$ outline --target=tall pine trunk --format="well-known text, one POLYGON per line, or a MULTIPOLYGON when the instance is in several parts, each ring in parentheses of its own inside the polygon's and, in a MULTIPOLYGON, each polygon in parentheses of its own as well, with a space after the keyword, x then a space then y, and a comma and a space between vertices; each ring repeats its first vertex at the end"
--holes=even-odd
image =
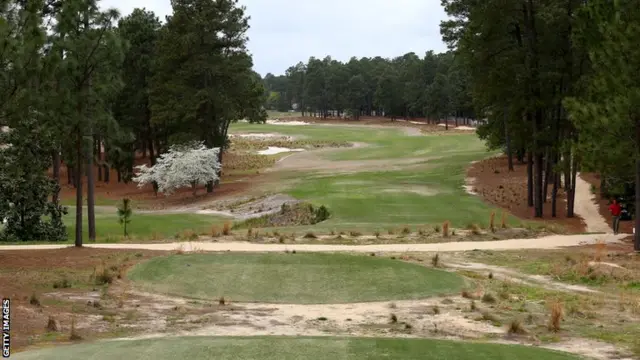
POLYGON ((95 216, 95 212, 94 191, 95 187, 93 165, 93 156, 90 150, 87 157, 87 166, 88 170, 87 175, 87 198, 88 220, 88 226, 89 240, 95 243, 96 237, 95 216))
POLYGON ((505 138, 506 144, 506 148, 508 163, 508 171, 514 171, 513 157, 513 153, 512 151, 510 135, 507 119, 508 119, 507 113, 507 109, 505 106, 504 121, 505 138))
POLYGON ((577 176, 578 162, 576 158, 575 153, 572 152, 570 164, 571 164, 570 173, 571 178, 570 179, 570 187, 567 193, 567 218, 573 218, 575 215, 574 211, 575 207, 575 200, 576 184, 577 176))
POLYGON ((533 155, 530 149, 527 152, 527 203, 529 207, 534 207, 533 190, 534 186, 533 185, 533 155))
POLYGON ((76 187, 76 212, 75 235, 75 247, 82 247, 83 243, 82 224, 83 192, 82 191, 82 155, 83 151, 82 146, 82 134, 79 128, 76 140, 76 166, 74 179, 76 187))
MULTIPOLYGON (((60 168, 61 164, 60 153, 58 149, 56 148, 53 153, 52 159, 53 163, 53 177, 56 184, 59 189, 60 183, 60 168)), ((59 196, 59 191, 57 191, 53 194, 53 198, 52 200, 53 204, 58 204, 59 196)))

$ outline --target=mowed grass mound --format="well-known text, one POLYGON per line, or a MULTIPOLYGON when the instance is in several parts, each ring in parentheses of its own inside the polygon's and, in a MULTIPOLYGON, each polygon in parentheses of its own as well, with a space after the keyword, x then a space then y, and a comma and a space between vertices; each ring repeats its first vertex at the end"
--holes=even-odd
POLYGON ((303 304, 339 303, 412 299, 459 292, 465 285, 464 279, 453 273, 432 269, 395 260, 366 256, 303 253, 291 254, 278 253, 262 254, 193 254, 159 257, 137 265, 128 274, 129 278, 145 290, 158 293, 194 298, 215 300, 221 297, 240 302, 294 303, 303 304))
POLYGON ((128 341, 107 341, 95 343, 59 347, 15 354, 11 357, 17 360, 54 359, 79 360, 91 359, 96 360, 108 359, 165 360, 181 359, 198 360, 203 359, 232 360, 359 360, 363 359, 432 360, 540 360, 570 360, 579 358, 569 354, 522 346, 458 342, 454 341, 419 339, 304 338, 278 337, 226 338, 222 337, 179 337, 128 341))

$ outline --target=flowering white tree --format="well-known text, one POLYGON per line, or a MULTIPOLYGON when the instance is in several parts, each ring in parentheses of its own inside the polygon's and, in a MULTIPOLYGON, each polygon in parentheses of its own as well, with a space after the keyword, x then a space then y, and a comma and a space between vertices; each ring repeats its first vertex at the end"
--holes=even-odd
POLYGON ((156 163, 152 168, 145 165, 137 166, 138 173, 132 180, 138 183, 138 187, 142 187, 155 181, 158 185, 158 190, 168 196, 177 189, 190 186, 192 187, 194 197, 198 185, 218 180, 218 173, 222 166, 218 160, 219 148, 207 148, 203 143, 195 143, 190 145, 180 146, 172 146, 167 153, 161 154, 156 163))

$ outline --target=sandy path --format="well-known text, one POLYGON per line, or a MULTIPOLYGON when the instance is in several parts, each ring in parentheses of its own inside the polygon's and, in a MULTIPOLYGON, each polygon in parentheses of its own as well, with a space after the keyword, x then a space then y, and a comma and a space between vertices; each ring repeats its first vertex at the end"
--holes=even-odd
MULTIPOLYGON (((181 248, 184 252, 196 251, 225 252, 229 251, 238 252, 283 252, 287 250, 303 252, 355 252, 359 253, 382 252, 450 252, 482 250, 551 249, 594 244, 600 241, 611 243, 616 243, 628 235, 623 234, 615 235, 590 234, 586 235, 556 235, 535 239, 516 239, 496 241, 474 242, 457 242, 430 244, 389 244, 367 245, 321 245, 299 244, 260 244, 245 242, 230 242, 226 243, 206 242, 185 242, 142 244, 119 243, 99 244, 88 244, 84 247, 96 248, 154 250, 172 251, 181 248)), ((56 249, 69 247, 69 245, 8 245, 0 246, 0 250, 51 249, 56 249)))
POLYGON ((590 192, 590 184, 581 178, 579 173, 576 178, 575 213, 583 219, 586 225, 587 232, 592 232, 611 233, 612 231, 606 220, 599 212, 598 206, 595 199, 595 195, 590 192))

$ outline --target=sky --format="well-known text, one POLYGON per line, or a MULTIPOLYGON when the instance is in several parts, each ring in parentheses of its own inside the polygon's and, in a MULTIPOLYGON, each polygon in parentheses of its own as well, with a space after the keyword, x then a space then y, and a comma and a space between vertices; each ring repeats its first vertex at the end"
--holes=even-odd
MULTIPOLYGON (((439 52, 446 51, 446 46, 442 41, 439 31, 439 25, 446 15, 438 0, 239 0, 250 17, 250 24, 248 48, 253 56, 254 69, 263 76, 270 72, 276 75, 283 74, 287 68, 301 61, 306 62, 312 56, 323 58, 328 55, 337 60, 347 61, 352 57, 396 57, 412 51, 421 56, 428 50, 439 52)), ((153 11, 162 19, 171 12, 170 0, 101 0, 101 8, 117 8, 124 17, 137 7, 153 11)))

